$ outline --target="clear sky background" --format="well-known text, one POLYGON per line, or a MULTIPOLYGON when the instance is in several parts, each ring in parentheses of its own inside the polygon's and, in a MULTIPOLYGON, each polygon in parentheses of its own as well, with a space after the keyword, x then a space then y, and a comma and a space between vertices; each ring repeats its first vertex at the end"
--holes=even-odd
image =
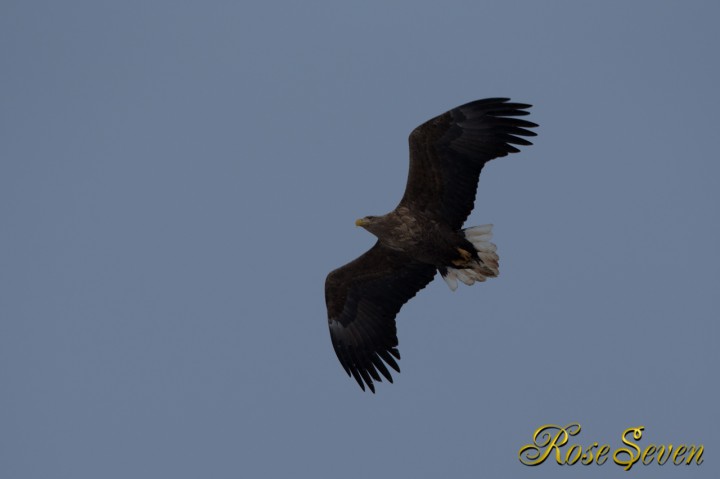
POLYGON ((481 2, 223 2, 95 1, 33 2, 3 0, 0 9, 0 474, 4 478, 201 478, 278 477, 627 478, 718 477, 720 473, 718 313, 720 306, 720 157, 717 144, 720 121, 720 7, 717 2, 481 2), (329 341, 323 289, 326 274, 370 248, 375 238, 352 223, 358 217, 392 210, 402 194, 407 172, 407 135, 418 124, 463 102, 499 95, 534 104, 530 119, 540 124, 535 145, 485 167, 470 225, 493 223, 501 261, 500 278, 453 292, 438 278, 402 309, 398 319, 402 373, 375 394, 363 393, 340 367, 329 341), (517 453, 540 425, 581 423, 577 444, 607 443, 615 450, 626 427, 645 426, 642 444, 705 444, 702 466, 636 465, 629 474, 610 462, 602 466, 521 465, 517 453))

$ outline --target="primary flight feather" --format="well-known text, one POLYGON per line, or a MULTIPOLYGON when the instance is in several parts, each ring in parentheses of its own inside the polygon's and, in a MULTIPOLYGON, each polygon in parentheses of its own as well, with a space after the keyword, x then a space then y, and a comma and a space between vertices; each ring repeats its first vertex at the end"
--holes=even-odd
POLYGON ((355 222, 379 238, 374 246, 355 260, 331 272, 326 278, 325 293, 331 339, 335 352, 346 373, 354 378, 363 390, 367 387, 375 393, 374 381, 393 380, 388 366, 399 373, 399 355, 395 318, 401 307, 430 282, 438 271, 452 290, 456 290, 458 280, 468 285, 498 275, 498 257, 491 239, 491 225, 461 229, 473 208, 480 172, 487 161, 520 151, 513 145, 532 145, 522 137, 536 136, 530 129, 538 125, 516 117, 527 115, 531 105, 510 102, 508 98, 490 98, 467 103, 429 120, 413 130, 409 137, 410 165, 405 193, 395 210, 383 216, 367 216, 355 222))

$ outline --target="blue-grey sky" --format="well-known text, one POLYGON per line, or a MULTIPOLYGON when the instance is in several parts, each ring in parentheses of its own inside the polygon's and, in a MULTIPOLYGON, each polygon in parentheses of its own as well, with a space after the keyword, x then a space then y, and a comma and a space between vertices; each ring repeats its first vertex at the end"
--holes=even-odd
POLYGON ((720 459, 718 365, 720 195, 718 147, 720 8, 716 2, 241 2, 97 1, 25 2, 5 0, 0 6, 0 470, 2 478, 91 478, 384 477, 647 478, 718 477, 720 459), (398 319, 402 373, 374 395, 362 392, 340 367, 329 341, 323 291, 325 274, 367 250, 375 238, 352 224, 357 217, 390 211, 401 197, 407 173, 407 135, 416 125, 458 104, 494 95, 534 104, 530 119, 540 124, 535 145, 485 167, 470 225, 493 223, 500 256, 500 278, 452 292, 438 278, 402 309, 398 319), (575 443, 621 446, 620 435, 627 427, 645 426, 642 444, 705 444, 705 462, 701 466, 637 465, 628 474, 611 462, 598 466, 521 465, 517 453, 540 425, 581 423, 575 443))

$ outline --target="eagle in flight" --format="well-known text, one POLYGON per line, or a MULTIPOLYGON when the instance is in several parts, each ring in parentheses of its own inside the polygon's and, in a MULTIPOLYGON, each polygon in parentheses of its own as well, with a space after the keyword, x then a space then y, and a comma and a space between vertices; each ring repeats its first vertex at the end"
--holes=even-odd
POLYGON ((405 194, 396 208, 384 216, 367 216, 355 222, 379 238, 374 246, 355 260, 331 272, 326 279, 325 294, 331 340, 336 354, 346 373, 354 378, 363 390, 367 387, 375 393, 374 381, 382 381, 381 376, 392 382, 388 366, 398 372, 399 352, 395 318, 402 306, 428 284, 438 271, 453 292, 457 288, 458 280, 468 285, 499 275, 496 246, 490 242, 492 224, 463 229, 463 224, 473 209, 480 172, 487 161, 520 151, 513 145, 532 145, 523 137, 536 136, 530 129, 538 125, 516 117, 527 115, 531 105, 511 102, 508 98, 490 98, 467 103, 429 120, 413 130, 409 137, 410 162, 405 194))

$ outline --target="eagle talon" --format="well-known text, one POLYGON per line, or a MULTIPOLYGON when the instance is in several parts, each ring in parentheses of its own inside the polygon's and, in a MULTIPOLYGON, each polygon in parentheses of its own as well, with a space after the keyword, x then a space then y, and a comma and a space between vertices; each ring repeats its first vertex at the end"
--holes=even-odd
POLYGON ((460 253, 461 257, 461 259, 456 259, 451 261, 453 265, 458 266, 462 266, 469 262, 472 258, 472 254, 463 248, 457 247, 456 250, 460 253))

